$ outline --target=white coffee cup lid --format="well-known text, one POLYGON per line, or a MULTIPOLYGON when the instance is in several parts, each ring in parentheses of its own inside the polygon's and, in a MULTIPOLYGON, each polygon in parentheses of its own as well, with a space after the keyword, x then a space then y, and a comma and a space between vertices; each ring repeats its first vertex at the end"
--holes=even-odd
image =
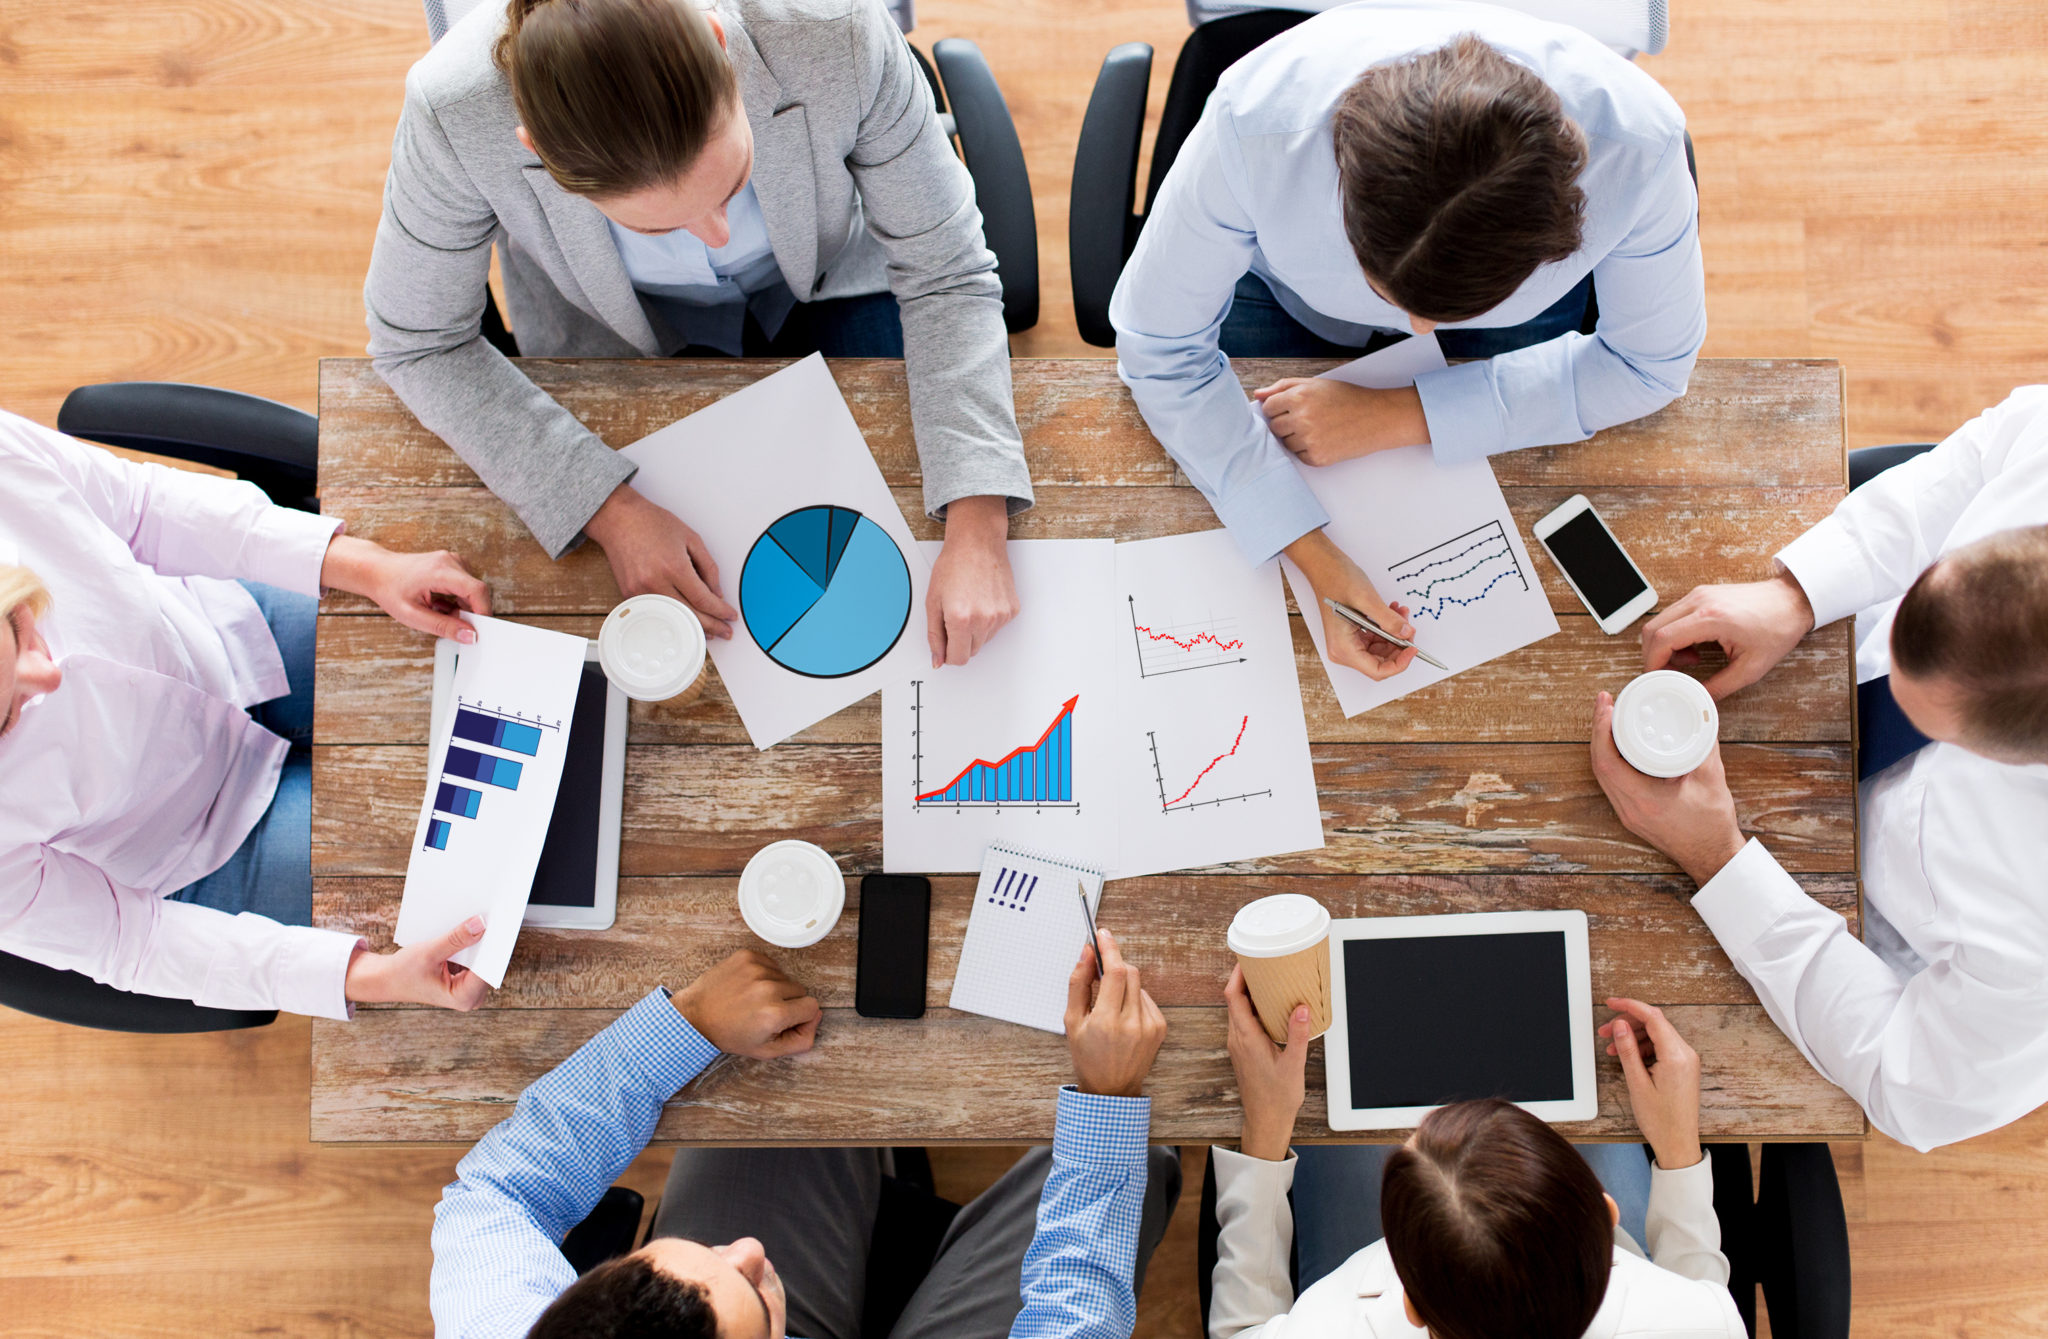
POLYGON ((1718 734, 1718 712, 1711 695, 1699 681, 1678 671, 1660 670, 1641 675, 1624 687, 1615 704, 1614 735, 1618 750, 1637 770, 1660 778, 1686 775, 1703 763, 1712 751, 1718 734))
POLYGON ((1232 952, 1248 957, 1280 957, 1312 946, 1327 936, 1331 917, 1325 908, 1313 898, 1305 894, 1290 893, 1269 896, 1249 903, 1239 909, 1228 931, 1227 942, 1232 952))
POLYGON ((656 593, 635 596, 614 607, 605 619, 598 638, 599 658, 606 677, 631 699, 659 702, 678 695, 692 684, 701 672, 706 652, 705 633, 695 614, 683 602, 656 593))
POLYGON ((780 840, 761 849, 749 861, 740 877, 738 899, 743 918, 752 932, 778 947, 799 948, 815 943, 831 930, 842 913, 845 899, 845 878, 830 854, 814 844, 798 840, 780 840))

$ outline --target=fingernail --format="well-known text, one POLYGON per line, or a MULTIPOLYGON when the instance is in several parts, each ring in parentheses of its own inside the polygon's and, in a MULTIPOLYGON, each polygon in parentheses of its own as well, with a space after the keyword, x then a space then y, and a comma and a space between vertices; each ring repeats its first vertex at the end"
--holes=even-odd
POLYGON ((1297 1007, 1293 1015, 1294 1021, 1301 1022, 1307 1022, 1310 1016, 1310 1012, 1307 1005, 1297 1007))
POLYGON ((476 639, 476 634, 473 629, 465 628, 457 634, 457 638, 460 643, 467 644, 473 644, 476 639))
POLYGON ((464 927, 467 932, 473 935, 483 934, 485 927, 485 920, 480 916, 473 916, 465 922, 464 927))

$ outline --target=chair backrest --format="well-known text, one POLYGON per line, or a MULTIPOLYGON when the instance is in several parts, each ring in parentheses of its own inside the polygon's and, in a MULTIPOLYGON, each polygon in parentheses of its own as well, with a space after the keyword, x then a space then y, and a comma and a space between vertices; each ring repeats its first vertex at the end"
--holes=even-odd
POLYGON ((1174 68, 1156 136, 1144 205, 1147 214, 1183 143, 1198 122, 1211 91, 1224 71, 1253 49, 1311 17, 1305 10, 1255 6, 1244 12, 1198 25, 1183 45, 1174 68))
POLYGON ((226 1031, 264 1026, 275 1021, 276 1011, 249 1011, 207 1008, 188 1001, 127 992, 95 981, 79 973, 54 968, 0 952, 0 1005, 53 1021, 100 1030, 162 1034, 226 1031))
MULTIPOLYGON (((422 0, 431 43, 438 43, 448 30, 485 0, 422 0)), ((885 5, 903 32, 908 33, 915 25, 915 0, 884 0, 885 5)))
MULTIPOLYGON (((1627 57, 1640 53, 1657 54, 1664 49, 1669 33, 1668 0, 1487 0, 1491 3, 1550 21, 1576 26, 1627 57)), ((1185 0, 1192 26, 1264 9, 1284 9, 1313 13, 1333 8, 1352 0, 1273 0, 1269 3, 1253 3, 1249 0, 1185 0)))

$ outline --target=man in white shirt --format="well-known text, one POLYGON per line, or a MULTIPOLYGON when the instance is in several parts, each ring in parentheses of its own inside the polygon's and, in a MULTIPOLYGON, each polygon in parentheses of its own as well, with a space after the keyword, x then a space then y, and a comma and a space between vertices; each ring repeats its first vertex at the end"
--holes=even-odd
MULTIPOLYGON (((1707 328, 1696 207, 1680 108, 1652 79, 1580 30, 1490 6, 1439 0, 1374 0, 1321 13, 1265 44, 1226 71, 1166 177, 1110 304, 1121 374, 1152 431, 1210 501, 1252 562, 1285 552, 1315 587, 1400 632, 1403 621, 1322 530, 1329 520, 1296 468, 1424 443, 1446 464, 1536 445, 1571 442, 1655 411, 1683 392, 1707 328), (1229 358, 1357 353, 1408 332, 1436 333, 1449 357, 1472 359, 1396 390, 1371 390, 1325 379, 1287 379, 1245 395, 1229 358), (1579 331, 1596 283, 1599 323, 1591 335, 1579 331)), ((1326 612, 1330 656, 1379 679, 1402 670, 1407 659, 1326 612)))
POLYGON ((1765 582, 1699 588, 1644 627, 1645 667, 1691 663, 1693 646, 1718 642, 1730 661, 1706 686, 1720 698, 1758 680, 1811 629, 1855 614, 1862 693, 1889 691, 1908 722, 1931 741, 1866 777, 1860 793, 1864 939, 1858 942, 1840 916, 1808 898, 1759 842, 1743 840, 1718 751, 1689 777, 1659 781, 1634 772, 1613 749, 1610 697, 1601 694, 1593 734, 1593 769, 1625 826, 1666 853, 1702 885, 1693 903, 1776 1022, 1820 1071, 1855 1097, 1882 1131, 1922 1151, 1998 1128, 2048 1101, 2048 907, 2039 888, 2048 860, 2048 521, 2048 387, 2025 387, 1930 451, 1878 476, 1778 555, 1779 573, 1765 582))

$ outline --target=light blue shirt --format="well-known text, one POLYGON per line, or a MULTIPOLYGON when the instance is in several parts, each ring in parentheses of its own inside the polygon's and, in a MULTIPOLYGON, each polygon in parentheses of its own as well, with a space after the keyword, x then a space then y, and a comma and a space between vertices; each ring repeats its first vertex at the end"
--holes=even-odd
POLYGON ((1650 77, 1579 30, 1485 5, 1413 0, 1365 0, 1312 18, 1248 55, 1225 73, 1165 180, 1111 303, 1121 374, 1152 431, 1206 496, 1249 558, 1261 562, 1329 520, 1218 349, 1218 333, 1241 275, 1257 273, 1288 312, 1324 339, 1360 346, 1373 328, 1408 330, 1407 316, 1371 290, 1344 232, 1339 178, 1331 137, 1332 112, 1346 90, 1367 67, 1443 46, 1468 31, 1545 78, 1588 140, 1582 247, 1568 260, 1540 267, 1506 303, 1447 329, 1520 325, 1544 312, 1591 272, 1599 299, 1598 329, 1425 375, 1417 382, 1437 460, 1449 464, 1531 446, 1571 442, 1654 411, 1683 393, 1707 327, 1695 193, 1687 168, 1680 108, 1650 77))
POLYGON ((608 226, 632 286, 647 298, 683 343, 712 346, 732 356, 740 355, 745 316, 751 308, 764 333, 773 338, 795 303, 777 263, 757 196, 751 181, 727 204, 728 244, 714 250, 683 228, 659 235, 642 234, 608 220, 608 226))
MULTIPOLYGON (((665 990, 654 991, 522 1094, 513 1115, 493 1129, 462 1160, 435 1213, 430 1306, 441 1339, 515 1339, 526 1334, 546 1307, 577 1278, 558 1245, 648 1144, 666 1101, 719 1057, 720 1052, 682 1017, 665 990)), ((1021 1312, 1011 1331, 1013 1339, 1128 1339, 1135 1325, 1134 1263, 1146 1183, 1149 1099, 1086 1095, 1070 1087, 1059 1092, 1051 1171, 1041 1195, 1037 1231, 1023 1263, 1021 1312)))

